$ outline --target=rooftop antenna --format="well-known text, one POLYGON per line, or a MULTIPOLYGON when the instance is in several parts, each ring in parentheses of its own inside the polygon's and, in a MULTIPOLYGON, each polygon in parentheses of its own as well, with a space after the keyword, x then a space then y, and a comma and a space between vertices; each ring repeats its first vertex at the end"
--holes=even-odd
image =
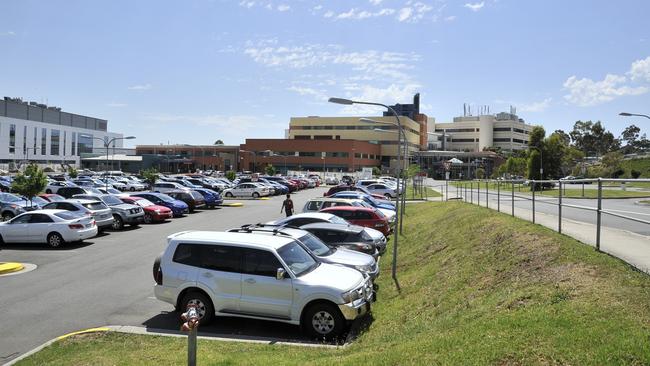
POLYGON ((466 103, 464 103, 463 106, 463 116, 466 117, 467 115, 466 107, 466 103))

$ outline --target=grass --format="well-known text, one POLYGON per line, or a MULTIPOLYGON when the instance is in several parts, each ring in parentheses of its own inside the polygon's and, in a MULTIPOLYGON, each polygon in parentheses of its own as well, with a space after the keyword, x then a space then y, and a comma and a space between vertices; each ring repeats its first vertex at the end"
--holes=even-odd
MULTIPOLYGON (((598 192, 594 184, 585 186, 584 192, 579 184, 567 184, 566 187, 577 187, 575 188, 563 188, 563 197, 570 198, 598 198, 598 192)), ((650 191, 625 191, 617 189, 603 189, 602 198, 635 198, 650 197, 650 191)), ((490 190, 495 191, 499 188, 503 192, 511 192, 511 185, 507 183, 502 183, 498 188, 495 182, 489 182, 487 186, 490 190)), ((536 195, 540 195, 554 197, 558 197, 559 193, 558 187, 553 189, 546 189, 543 191, 536 191, 536 195)), ((518 194, 522 193, 532 195, 532 193, 529 186, 525 186, 520 184, 515 184, 515 192, 518 194)), ((470 188, 470 182, 456 182, 449 184, 464 189, 465 185, 470 188)), ((485 182, 480 182, 480 190, 484 191, 486 187, 485 182)), ((476 191, 479 182, 475 181, 471 183, 475 191, 476 191)), ((450 192, 454 193, 454 188, 450 188, 450 192)), ((627 184, 627 187, 632 187, 632 184, 627 184)), ((620 183, 618 185, 610 187, 620 187, 620 183)), ((641 185, 645 183, 637 183, 641 185)))
POLYGON ((640 178, 650 178, 650 158, 640 158, 638 159, 630 159, 622 161, 621 166, 627 174, 630 174, 631 170, 635 170, 640 172, 641 174, 640 178))
POLYGON ((441 197, 441 194, 429 187, 425 187, 421 190, 414 190, 412 185, 407 185, 405 192, 407 201, 409 199, 421 199, 428 198, 441 197))
MULTIPOLYGON (((650 278, 617 259, 595 251, 590 247, 540 226, 487 209, 459 202, 429 203, 410 206, 406 213, 405 236, 401 242, 398 274, 403 293, 397 293, 390 279, 390 260, 383 260, 379 299, 373 308, 373 323, 354 343, 342 349, 319 349, 272 345, 258 345, 200 340, 198 363, 202 365, 330 365, 334 364, 371 365, 418 365, 441 364, 474 365, 480 364, 519 365, 573 364, 580 365, 626 364, 633 365, 650 364, 650 278)), ((46 365, 63 364, 86 365, 179 365, 185 362, 186 339, 108 333, 72 337, 56 343, 23 361, 19 365, 46 365)))

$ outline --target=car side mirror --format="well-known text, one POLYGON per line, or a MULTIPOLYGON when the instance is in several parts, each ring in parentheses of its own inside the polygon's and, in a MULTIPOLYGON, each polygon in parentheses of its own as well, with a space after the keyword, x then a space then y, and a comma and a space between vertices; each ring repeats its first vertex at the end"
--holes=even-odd
POLYGON ((279 280, 283 280, 286 276, 286 272, 284 268, 278 268, 276 274, 276 279, 279 280))

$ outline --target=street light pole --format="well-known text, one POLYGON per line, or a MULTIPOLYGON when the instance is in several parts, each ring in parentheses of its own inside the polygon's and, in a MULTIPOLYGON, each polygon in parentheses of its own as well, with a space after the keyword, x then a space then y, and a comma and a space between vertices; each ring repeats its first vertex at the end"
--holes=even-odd
MULTIPOLYGON (((390 106, 379 103, 356 101, 340 98, 329 98, 329 102, 338 104, 349 105, 356 104, 380 106, 385 108, 392 112, 396 119, 397 125, 401 130, 401 122, 397 113, 390 106)), ((398 291, 402 291, 401 290, 396 274, 397 254, 399 233, 395 232, 395 236, 393 250, 392 277, 396 286, 398 291)), ((396 220, 400 221, 399 214, 399 200, 401 192, 400 189, 400 161, 401 157, 399 145, 399 134, 398 136, 398 173, 397 190, 396 213, 396 220)), ((398 223, 396 221, 396 229, 398 223)))
MULTIPOLYGON (((96 139, 102 141, 106 150, 106 166, 105 170, 106 174, 104 175, 108 175, 108 164, 109 158, 108 160, 109 150, 110 144, 118 140, 128 140, 137 138, 135 136, 119 137, 115 137, 109 140, 106 140, 102 138, 93 136, 93 139, 96 139)), ((106 182, 105 189, 108 189, 108 184, 106 180, 105 184, 106 182)), ((105 176, 105 180, 108 178, 106 177, 105 176)))
POLYGON ((641 114, 630 113, 624 112, 622 112, 618 114, 621 116, 628 117, 632 116, 641 117, 643 117, 649 119, 650 119, 650 117, 649 115, 641 114))

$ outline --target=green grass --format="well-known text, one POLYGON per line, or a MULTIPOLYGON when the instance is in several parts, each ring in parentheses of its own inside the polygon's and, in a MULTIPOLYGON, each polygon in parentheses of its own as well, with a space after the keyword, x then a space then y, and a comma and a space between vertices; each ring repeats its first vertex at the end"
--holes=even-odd
MULTIPOLYGON (((399 295, 391 283, 389 258, 383 259, 379 298, 373 309, 374 322, 354 343, 342 349, 319 349, 273 345, 260 345, 200 340, 198 365, 410 365, 452 364, 461 365, 493 364, 524 365, 571 364, 578 365, 628 364, 633 365, 650 364, 650 277, 607 255, 597 252, 592 248, 543 227, 486 209, 459 202, 440 203, 436 202, 409 206, 406 213, 405 236, 401 242, 398 273, 403 292, 399 295)), ((186 339, 107 333, 72 337, 54 344, 23 361, 19 365, 179 365, 185 362, 186 339)))
POLYGON ((407 185, 405 192, 407 200, 414 199, 421 199, 430 198, 441 197, 441 194, 429 187, 425 187, 421 190, 414 190, 412 185, 407 185))
POLYGON ((641 172, 641 178, 650 178, 650 158, 641 158, 639 159, 633 159, 623 160, 621 166, 628 175, 629 175, 632 169, 641 172))
MULTIPOLYGON (((570 198, 597 198, 598 194, 594 184, 585 185, 584 194, 580 184, 569 184, 565 186, 573 188, 563 188, 563 197, 570 198)), ((602 198, 635 198, 650 197, 650 191, 625 191, 617 189, 603 189, 602 198)), ((487 186, 490 190, 495 191, 499 188, 502 192, 511 192, 511 185, 507 183, 502 183, 498 188, 496 183, 489 182, 487 186)), ((536 195, 542 195, 552 197, 558 197, 559 193, 558 187, 541 191, 536 191, 536 195)), ((515 184, 515 194, 524 194, 533 195, 529 186, 524 186, 520 184, 515 184)), ((465 185, 470 188, 470 182, 455 182, 450 185, 464 189, 465 185)), ((476 193, 479 182, 475 181, 471 183, 476 193)), ((480 189, 483 193, 486 187, 485 182, 480 182, 480 189)), ((620 184, 616 184, 609 187, 620 187, 620 184)), ((455 188, 450 188, 450 192, 454 193, 455 188)), ((633 184, 627 184, 626 187, 633 187, 633 184)), ((645 183, 638 183, 639 186, 645 183)))

